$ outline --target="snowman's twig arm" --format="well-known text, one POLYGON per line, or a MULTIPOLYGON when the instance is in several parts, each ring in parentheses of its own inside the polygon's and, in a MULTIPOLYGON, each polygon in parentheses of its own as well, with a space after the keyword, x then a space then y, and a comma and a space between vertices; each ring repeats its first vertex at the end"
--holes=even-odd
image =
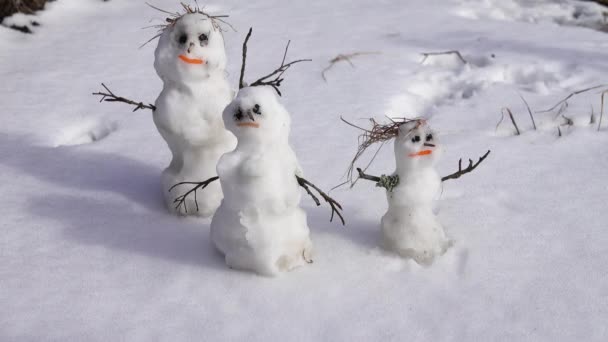
POLYGON ((100 102, 106 101, 107 102, 121 102, 136 106, 133 111, 134 112, 140 109, 149 109, 155 112, 156 108, 153 104, 145 104, 141 102, 134 101, 123 97, 117 96, 111 91, 109 89, 103 82, 102 84, 103 88, 108 92, 97 92, 92 95, 101 96, 100 102))
POLYGON ((303 187, 306 191, 313 199, 319 207, 320 203, 319 199, 311 192, 310 187, 317 191, 322 198, 330 205, 332 211, 330 219, 330 222, 332 222, 335 214, 339 217, 343 225, 346 223, 341 213, 342 207, 339 203, 325 193, 316 186, 307 180, 303 178, 296 175, 296 178, 299 185, 303 187))
POLYGON ((359 177, 361 179, 367 180, 375 182, 379 182, 381 179, 380 177, 371 175, 365 174, 361 168, 357 168, 356 170, 358 171, 359 177))
POLYGON ((445 181, 451 179, 456 179, 463 175, 472 171, 482 162, 483 162, 490 153, 492 151, 488 150, 483 156, 479 158, 479 159, 475 164, 470 158, 469 161, 469 165, 464 169, 462 169, 462 159, 459 160, 459 166, 458 171, 454 173, 444 177, 442 177, 442 181, 445 181))
POLYGON ((190 194, 194 193, 195 203, 197 212, 199 210, 196 191, 199 189, 203 189, 213 182, 220 178, 216 176, 208 179, 202 182, 181 182, 174 185, 168 190, 170 192, 178 186, 183 185, 195 185, 194 187, 182 195, 179 196, 174 199, 175 208, 178 209, 183 206, 185 212, 187 213, 186 199, 190 194))
POLYGON ((388 192, 392 192, 395 187, 399 184, 399 175, 381 175, 380 177, 366 174, 359 168, 357 168, 358 173, 360 179, 368 180, 371 181, 376 182, 376 186, 385 188, 388 192))

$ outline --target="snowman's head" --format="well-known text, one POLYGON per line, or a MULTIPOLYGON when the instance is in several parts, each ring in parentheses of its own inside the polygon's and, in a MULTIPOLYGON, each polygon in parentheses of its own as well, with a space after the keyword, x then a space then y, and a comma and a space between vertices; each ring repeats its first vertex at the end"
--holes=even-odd
POLYGON ((286 109, 279 103, 278 98, 273 88, 269 86, 256 86, 254 87, 247 87, 240 89, 236 97, 225 109, 223 113, 223 118, 226 129, 230 131, 237 137, 239 146, 252 147, 276 143, 283 144, 287 144, 289 135, 290 123, 290 116, 286 109))
POLYGON ((395 140, 395 152, 397 168, 398 171, 405 171, 433 167, 440 156, 440 144, 435 133, 431 129, 425 120, 414 120, 403 124, 399 128, 398 134, 395 140))
POLYGON ((193 12, 184 14, 165 27, 160 37, 158 45, 155 51, 155 59, 154 66, 157 73, 163 81, 171 81, 179 83, 200 81, 208 78, 211 74, 224 71, 226 66, 226 56, 223 37, 221 30, 212 17, 200 12, 193 12))

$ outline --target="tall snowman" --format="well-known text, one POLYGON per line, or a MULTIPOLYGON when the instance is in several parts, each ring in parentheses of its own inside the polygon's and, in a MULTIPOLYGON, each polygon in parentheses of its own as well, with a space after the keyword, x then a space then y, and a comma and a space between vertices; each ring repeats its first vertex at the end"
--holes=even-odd
POLYGON ((425 120, 405 120, 386 126, 375 125, 374 129, 364 136, 386 140, 394 138, 394 149, 396 169, 391 175, 378 177, 365 174, 361 169, 357 169, 361 179, 376 181, 378 186, 386 189, 388 209, 381 220, 382 243, 385 248, 407 258, 411 258, 420 264, 430 265, 436 257, 444 253, 451 244, 451 240, 447 238, 443 228, 433 211, 433 202, 438 197, 443 180, 458 178, 463 174, 471 171, 488 155, 489 151, 475 164, 470 163, 469 167, 446 177, 440 177, 435 166, 441 155, 441 146, 437 137, 425 120))
POLYGON ((225 129, 221 114, 233 97, 233 93, 225 77, 226 57, 223 36, 220 28, 212 17, 200 11, 184 6, 188 13, 172 19, 162 32, 155 53, 154 68, 163 82, 163 89, 156 101, 153 116, 155 125, 171 151, 172 159, 168 167, 163 171, 161 181, 166 204, 170 211, 180 214, 194 214, 206 217, 212 215, 219 205, 223 196, 220 184, 210 184, 206 190, 198 194, 196 204, 193 198, 189 198, 177 207, 174 202, 174 195, 169 191, 173 185, 194 179, 205 179, 215 175, 215 168, 221 155, 233 149, 237 143, 235 137, 225 129))

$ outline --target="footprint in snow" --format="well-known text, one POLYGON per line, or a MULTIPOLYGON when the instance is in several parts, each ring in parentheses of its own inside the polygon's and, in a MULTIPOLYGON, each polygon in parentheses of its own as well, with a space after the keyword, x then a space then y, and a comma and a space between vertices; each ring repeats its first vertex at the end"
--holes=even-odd
POLYGON ((87 144, 95 142, 103 139, 110 135, 113 132, 117 130, 118 126, 117 122, 106 119, 90 119, 72 125, 64 129, 56 141, 55 146, 69 146, 87 144))

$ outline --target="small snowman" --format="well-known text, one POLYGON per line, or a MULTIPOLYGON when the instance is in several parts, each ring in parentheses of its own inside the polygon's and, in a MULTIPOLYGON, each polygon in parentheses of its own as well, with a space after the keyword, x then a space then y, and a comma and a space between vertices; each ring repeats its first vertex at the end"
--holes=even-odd
POLYGON ((382 244, 387 249, 407 258, 412 258, 419 264, 430 265, 436 257, 443 254, 452 243, 447 237, 442 226, 433 212, 433 203, 440 191, 442 181, 459 177, 463 174, 471 171, 488 156, 490 150, 475 164, 470 161, 469 167, 464 170, 460 167, 458 172, 446 177, 441 178, 434 167, 441 155, 441 145, 437 137, 425 120, 419 119, 411 120, 410 119, 393 120, 389 125, 381 125, 372 120, 374 127, 363 134, 364 140, 355 159, 372 143, 394 139, 394 147, 396 170, 391 175, 373 176, 364 173, 362 169, 357 169, 360 179, 375 181, 377 186, 386 188, 388 209, 381 221, 382 244))
MULTIPOLYGON (((200 183, 196 187, 204 188, 218 178, 225 196, 212 219, 210 233, 212 243, 224 255, 227 265, 232 268, 252 271, 262 275, 273 276, 311 262, 312 246, 306 214, 300 207, 301 186, 310 194, 318 205, 319 201, 312 193, 309 187, 317 191, 332 207, 332 219, 335 212, 343 221, 340 211, 340 205, 304 178, 297 158, 289 143, 290 115, 278 98, 281 76, 289 66, 299 61, 283 64, 272 73, 246 87, 242 82, 244 59, 239 93, 224 111, 223 116, 225 127, 237 137, 237 145, 234 150, 223 155, 217 165, 217 176, 200 183)), ((243 46, 246 52, 246 43, 251 34, 251 29, 243 46)), ((184 194, 176 200, 184 200, 184 194)))
POLYGON ((116 96, 106 87, 107 93, 95 93, 103 96, 102 100, 114 102, 124 102, 136 106, 135 110, 145 108, 152 109, 154 123, 172 153, 172 159, 168 167, 161 174, 161 184, 166 204, 170 211, 179 214, 191 214, 207 217, 212 215, 219 205, 223 196, 219 184, 212 184, 195 199, 189 198, 177 206, 173 201, 174 196, 170 191, 174 185, 193 179, 205 179, 215 175, 215 167, 221 155, 233 149, 237 143, 235 137, 225 129, 221 114, 235 94, 226 79, 226 56, 222 31, 219 24, 224 16, 211 16, 200 9, 183 4, 184 14, 177 13, 166 19, 167 24, 160 25, 159 39, 155 52, 154 68, 163 82, 163 88, 154 105, 147 105, 116 96))

